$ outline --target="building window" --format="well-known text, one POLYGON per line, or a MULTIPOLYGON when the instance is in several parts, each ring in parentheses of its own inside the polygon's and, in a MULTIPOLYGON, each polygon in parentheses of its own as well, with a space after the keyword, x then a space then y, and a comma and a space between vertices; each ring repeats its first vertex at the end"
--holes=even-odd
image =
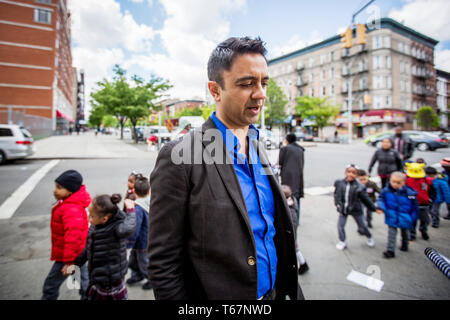
POLYGON ((392 101, 391 96, 386 96, 386 107, 392 107, 392 101))
POLYGON ((381 56, 375 56, 374 55, 373 60, 374 69, 380 69, 382 66, 382 61, 381 56))
POLYGON ((323 86, 322 89, 322 96, 325 96, 326 94, 326 86, 323 86))
POLYGON ((405 90, 406 92, 410 92, 410 82, 409 81, 405 81, 405 90))
POLYGON ((391 47, 391 43, 390 38, 389 36, 385 37, 384 38, 384 46, 385 48, 389 48, 391 47))
POLYGON ((386 56, 386 68, 390 69, 391 67, 391 56, 386 56))
POLYGON ((309 76, 309 82, 312 83, 313 81, 313 73, 310 73, 309 76))
POLYGON ((392 87, 392 85, 391 76, 386 76, 386 88, 391 89, 392 87))
POLYGON ((374 85, 374 89, 381 89, 382 87, 382 77, 380 76, 374 76, 373 79, 374 85))
POLYGON ((400 71, 400 73, 404 73, 404 63, 402 60, 399 65, 400 71))
POLYGON ((320 80, 324 80, 325 78, 325 70, 322 69, 320 75, 320 80))
POLYGON ((363 99, 359 99, 359 104, 360 110, 363 110, 364 106, 364 104, 363 99))
POLYGON ((379 109, 382 108, 382 97, 380 96, 374 96, 374 107, 375 109, 379 109))
POLYGON ((34 21, 37 22, 49 24, 51 24, 51 11, 46 10, 42 9, 36 9, 38 8, 34 9, 34 21))
POLYGON ((398 49, 400 52, 404 52, 404 49, 403 44, 404 43, 400 42, 398 44, 398 49))
POLYGON ((364 90, 367 89, 367 79, 365 78, 361 78, 359 81, 359 88, 360 90, 364 90))
POLYGON ((309 90, 309 96, 312 97, 314 96, 314 90, 315 89, 311 88, 309 90))
POLYGON ((410 49, 409 45, 405 44, 404 47, 404 53, 408 55, 410 54, 410 49))
POLYGON ((333 84, 332 84, 330 88, 330 92, 332 96, 333 95, 335 94, 335 88, 333 84))
POLYGON ((330 54, 330 62, 333 61, 334 61, 334 51, 331 51, 330 54))
POLYGON ((312 57, 310 58, 309 59, 309 67, 313 67, 314 63, 314 58, 312 57))
POLYGON ((416 48, 414 47, 412 47, 411 52, 412 56, 416 57, 416 48))
POLYGON ((400 91, 403 92, 405 91, 405 84, 404 80, 400 80, 400 91))
POLYGON ((410 66, 409 63, 406 62, 405 65, 405 71, 404 69, 405 73, 405 74, 409 74, 409 70, 410 66))
POLYGON ((379 49, 381 46, 381 37, 379 36, 375 36, 373 39, 373 49, 379 49))
POLYGON ((330 73, 330 78, 333 79, 334 79, 335 75, 335 71, 334 68, 335 67, 331 68, 330 73))
POLYGON ((325 63, 325 60, 326 56, 327 55, 324 54, 320 55, 320 63, 321 65, 325 63))

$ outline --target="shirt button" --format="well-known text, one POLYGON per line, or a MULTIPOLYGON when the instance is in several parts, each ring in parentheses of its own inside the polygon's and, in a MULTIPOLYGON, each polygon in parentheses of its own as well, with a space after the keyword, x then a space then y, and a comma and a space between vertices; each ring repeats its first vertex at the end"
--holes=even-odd
POLYGON ((256 264, 256 260, 253 256, 249 256, 247 261, 248 265, 252 266, 256 264))

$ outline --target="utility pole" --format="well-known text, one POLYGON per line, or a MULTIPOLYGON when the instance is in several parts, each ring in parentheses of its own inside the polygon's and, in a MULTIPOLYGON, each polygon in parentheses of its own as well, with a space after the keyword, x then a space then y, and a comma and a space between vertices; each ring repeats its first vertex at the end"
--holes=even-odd
MULTIPOLYGON (((352 70, 354 59, 350 59, 350 63, 347 72, 349 72, 349 77, 347 82, 348 90, 347 104, 348 120, 348 143, 351 144, 352 142, 353 131, 352 106, 352 90, 354 77, 352 74, 352 70)), ((353 46, 352 38, 353 36, 353 32, 352 28, 354 25, 355 19, 358 14, 375 1, 376 0, 371 0, 354 13, 352 16, 351 24, 344 33, 341 34, 341 42, 343 42, 343 47, 350 54, 350 50, 353 46)), ((363 24, 358 24, 356 30, 356 44, 361 45, 366 45, 366 28, 363 24)))

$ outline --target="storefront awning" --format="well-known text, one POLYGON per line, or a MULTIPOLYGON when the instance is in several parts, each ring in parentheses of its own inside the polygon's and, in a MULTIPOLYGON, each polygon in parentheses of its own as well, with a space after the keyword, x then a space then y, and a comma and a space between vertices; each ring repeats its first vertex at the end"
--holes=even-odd
POLYGON ((64 114, 58 110, 56 110, 56 116, 59 118, 63 118, 70 122, 74 123, 74 120, 68 116, 64 114))

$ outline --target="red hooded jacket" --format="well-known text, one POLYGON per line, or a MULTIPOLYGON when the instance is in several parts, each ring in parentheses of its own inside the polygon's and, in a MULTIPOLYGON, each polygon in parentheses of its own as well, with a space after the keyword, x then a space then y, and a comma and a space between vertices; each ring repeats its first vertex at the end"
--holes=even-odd
POLYGON ((51 225, 52 245, 51 260, 67 263, 72 263, 83 250, 86 242, 88 231, 88 216, 86 210, 92 199, 83 184, 80 189, 62 201, 60 200, 52 209, 51 225))
POLYGON ((406 184, 417 192, 418 192, 417 197, 416 195, 419 205, 429 205, 432 201, 430 200, 430 196, 429 192, 432 185, 432 179, 427 177, 425 178, 417 178, 407 177, 406 182, 406 184))

